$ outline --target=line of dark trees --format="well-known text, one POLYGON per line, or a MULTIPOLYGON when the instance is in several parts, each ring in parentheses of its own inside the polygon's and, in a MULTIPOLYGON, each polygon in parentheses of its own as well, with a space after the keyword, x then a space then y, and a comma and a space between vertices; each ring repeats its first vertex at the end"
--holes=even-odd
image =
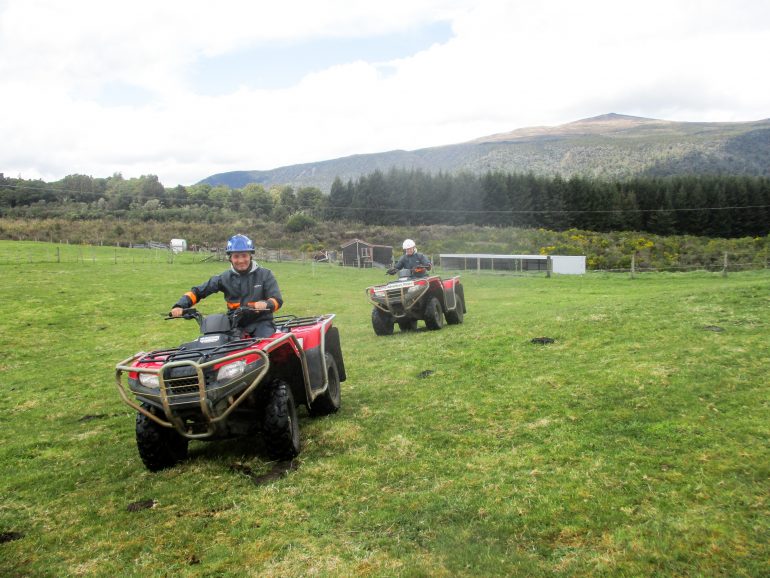
POLYGON ((328 214, 333 218, 351 218, 371 224, 471 224, 564 230, 571 228, 603 232, 625 230, 646 231, 662 235, 685 234, 722 237, 765 236, 770 228, 770 178, 720 175, 710 176, 641 177, 619 181, 608 181, 585 177, 562 178, 498 172, 489 172, 483 175, 431 175, 416 171, 394 171, 376 172, 344 184, 339 178, 332 184, 328 214))
POLYGON ((726 175, 659 177, 639 177, 615 182, 587 177, 547 177, 499 172, 453 174, 394 169, 374 172, 346 182, 336 178, 328 196, 315 187, 273 187, 268 190, 255 182, 240 189, 202 184, 165 188, 153 174, 126 180, 119 173, 105 179, 75 174, 55 182, 6 178, 0 173, 0 216, 8 217, 97 219, 108 215, 116 218, 213 222, 223 222, 246 215, 257 219, 299 223, 304 227, 311 227, 314 219, 354 221, 372 225, 469 224, 564 230, 571 228, 603 232, 626 230, 645 231, 662 235, 685 234, 719 237, 765 236, 770 231, 770 178, 726 175))

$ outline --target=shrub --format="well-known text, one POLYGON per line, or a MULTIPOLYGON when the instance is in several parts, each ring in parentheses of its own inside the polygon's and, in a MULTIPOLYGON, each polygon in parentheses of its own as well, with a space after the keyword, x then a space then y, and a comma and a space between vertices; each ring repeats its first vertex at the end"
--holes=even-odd
POLYGON ((293 215, 287 220, 286 227, 289 232, 297 232, 309 229, 314 227, 318 224, 313 218, 301 213, 298 213, 293 215))

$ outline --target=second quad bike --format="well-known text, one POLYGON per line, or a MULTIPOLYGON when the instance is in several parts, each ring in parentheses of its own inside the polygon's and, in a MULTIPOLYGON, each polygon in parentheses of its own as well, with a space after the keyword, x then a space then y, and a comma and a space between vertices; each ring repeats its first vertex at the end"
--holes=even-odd
POLYGON ((423 320, 428 330, 442 329, 445 317, 448 324, 459 324, 463 322, 466 309, 463 287, 458 276, 443 280, 437 275, 422 276, 425 272, 424 268, 418 267, 414 269, 401 269, 398 273, 398 279, 387 284, 368 287, 366 293, 373 305, 372 316, 372 325, 376 335, 391 335, 394 330, 394 324, 398 324, 401 331, 408 331, 416 329, 419 320, 423 320))
POLYGON ((248 337, 237 330, 239 314, 254 315, 254 310, 244 307, 227 314, 202 315, 194 308, 185 309, 182 318, 195 319, 200 326, 200 335, 194 340, 173 348, 137 353, 116 365, 116 381, 121 399, 136 411, 136 439, 139 455, 148 470, 156 471, 173 466, 187 457, 189 440, 214 440, 262 433, 269 457, 288 460, 299 454, 300 446, 297 406, 305 405, 312 417, 335 413, 341 405, 340 384, 346 377, 338 329, 333 326, 333 313, 311 317, 280 316, 275 318, 276 331, 271 337, 248 337))

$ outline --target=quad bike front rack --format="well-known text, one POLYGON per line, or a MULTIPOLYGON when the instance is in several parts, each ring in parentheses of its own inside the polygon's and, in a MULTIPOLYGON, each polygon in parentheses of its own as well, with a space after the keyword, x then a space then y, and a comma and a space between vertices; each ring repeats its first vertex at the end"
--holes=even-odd
POLYGON ((288 343, 299 357, 305 386, 305 394, 308 405, 328 388, 328 372, 325 356, 321 356, 323 367, 323 385, 319 388, 312 388, 306 354, 301 339, 289 331, 294 328, 320 323, 321 327, 320 347, 325 351, 326 327, 336 315, 331 314, 313 318, 289 318, 281 324, 288 332, 277 337, 257 338, 243 341, 268 342, 264 349, 244 345, 245 349, 200 363, 194 359, 183 358, 164 363, 157 367, 136 367, 138 361, 155 361, 154 357, 174 356, 179 349, 150 352, 140 352, 116 364, 116 385, 123 402, 162 426, 172 428, 188 439, 205 439, 214 435, 218 423, 226 419, 257 387, 271 369, 270 352, 288 343), (246 388, 227 398, 227 405, 223 411, 217 413, 208 396, 212 390, 207 388, 205 373, 207 369, 250 356, 261 357, 262 365, 246 388), (206 432, 197 433, 187 428, 184 420, 176 414, 174 406, 180 394, 175 392, 176 385, 173 378, 165 379, 164 372, 175 367, 192 367, 196 376, 186 376, 184 385, 184 395, 189 395, 192 388, 197 389, 198 396, 197 401, 206 426, 206 432), (158 416, 136 402, 129 396, 123 383, 123 373, 131 373, 156 375, 159 383, 158 394, 131 392, 146 397, 157 397, 161 403, 166 419, 158 416))

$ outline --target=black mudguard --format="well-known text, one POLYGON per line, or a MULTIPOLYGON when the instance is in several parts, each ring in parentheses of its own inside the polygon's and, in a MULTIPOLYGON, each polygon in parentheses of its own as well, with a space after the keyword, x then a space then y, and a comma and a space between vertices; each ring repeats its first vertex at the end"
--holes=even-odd
POLYGON ((336 363, 340 380, 341 382, 346 380, 346 374, 341 347, 339 332, 336 327, 331 327, 325 337, 325 343, 326 351, 332 355, 336 363))
MULTIPOLYGON (((310 349, 304 351, 307 364, 311 387, 313 389, 318 389, 324 387, 325 373, 325 369, 323 356, 324 352, 320 346, 310 349)), ((339 333, 336 327, 331 327, 325 336, 325 352, 330 354, 334 359, 339 373, 340 381, 344 381, 346 377, 342 355, 339 333)))

